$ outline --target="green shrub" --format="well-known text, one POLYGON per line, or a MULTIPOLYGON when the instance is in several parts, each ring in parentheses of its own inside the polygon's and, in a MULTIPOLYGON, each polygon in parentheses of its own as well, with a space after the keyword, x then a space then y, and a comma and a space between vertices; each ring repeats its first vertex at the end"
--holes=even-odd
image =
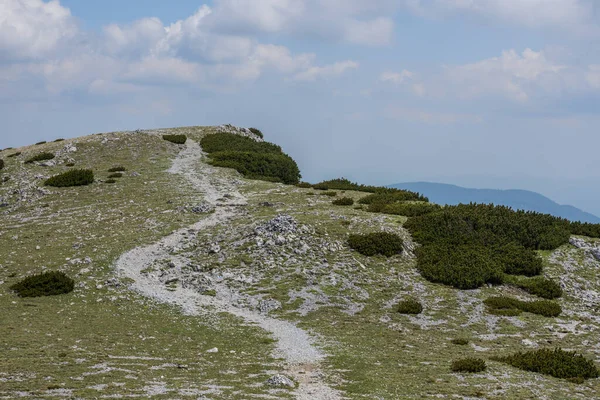
POLYGON ((441 283, 461 289, 475 289, 487 283, 494 284, 502 284, 502 267, 494 258, 491 250, 483 246, 477 246, 461 245, 457 246, 442 243, 428 245, 417 249, 417 267, 424 278, 435 283, 441 283))
POLYGON ((42 141, 35 143, 35 145, 41 145, 47 143, 46 141, 42 141))
POLYGON ((109 169, 108 168, 108 172, 123 172, 127 170, 125 167, 121 166, 116 166, 109 169))
POLYGON ((65 140, 64 138, 59 138, 55 140, 53 141, 55 142, 61 142, 65 140))
POLYGON ((123 177, 123 174, 119 172, 117 173, 113 173, 109 175, 108 176, 109 179, 115 178, 119 178, 123 177))
POLYGON ((408 299, 401 301, 398 305, 398 312, 401 314, 410 314, 415 315, 419 314, 423 311, 423 307, 421 303, 414 299, 408 299))
POLYGON ((407 203, 400 202, 389 204, 381 203, 370 203, 368 210, 372 212, 379 212, 394 215, 400 215, 408 217, 413 217, 423 215, 441 210, 441 206, 436 204, 420 202, 418 203, 407 203))
POLYGON ((365 185, 352 182, 345 178, 339 178, 321 182, 312 186, 318 190, 348 190, 372 193, 398 193, 403 195, 406 200, 423 201, 428 201, 427 198, 417 193, 399 189, 365 185))
POLYGON ((558 283, 550 279, 539 276, 530 278, 512 277, 505 277, 505 282, 514 286, 521 288, 531 294, 550 300, 561 297, 563 292, 562 289, 558 283))
POLYGON ((344 198, 337 199, 332 202, 333 205, 344 206, 351 206, 354 204, 354 200, 352 198, 346 197, 342 197, 344 198))
POLYGON ((62 272, 51 271, 28 277, 10 287, 10 289, 15 291, 20 297, 32 297, 49 296, 63 294, 73 291, 74 287, 74 281, 62 272))
POLYGON ((452 344, 464 346, 469 344, 469 340, 465 338, 454 338, 456 339, 452 339, 451 342, 452 344))
POLYGON ((366 256, 373 256, 379 254, 388 257, 399 254, 403 251, 403 240, 396 234, 385 232, 375 232, 377 233, 363 234, 354 234, 349 236, 348 243, 351 248, 366 256))
POLYGON ((520 352, 504 357, 494 357, 493 359, 523 370, 548 375, 562 379, 571 379, 575 378, 584 379, 591 379, 598 378, 600 373, 593 361, 587 359, 582 355, 565 351, 558 348, 553 350, 547 349, 543 349, 526 352, 520 352))
POLYGON ((503 266, 505 274, 516 275, 535 276, 541 274, 543 267, 542 259, 533 251, 515 242, 510 243, 495 247, 495 252, 496 256, 503 266))
POLYGON ((272 143, 266 142, 258 142, 248 137, 229 133, 217 133, 204 136, 200 142, 202 149, 209 154, 212 153, 227 151, 246 152, 268 153, 279 154, 283 154, 281 147, 272 143))
POLYGON ((55 157, 54 153, 44 152, 30 158, 25 161, 26 164, 30 164, 34 162, 50 160, 55 158, 55 157))
POLYGON ((570 223, 569 229, 571 234, 585 236, 595 238, 600 238, 600 224, 584 223, 578 221, 570 223))
POLYGON ((106 182, 105 183, 109 184, 113 184, 117 182, 115 179, 108 179, 104 181, 106 182))
POLYGON ((274 181, 278 181, 287 184, 297 184, 300 178, 300 171, 295 161, 290 157, 284 154, 245 152, 225 151, 210 154, 212 159, 211 164, 216 166, 235 169, 247 178, 274 181))
POLYGON ((295 185, 300 188, 312 188, 312 184, 311 184, 307 182, 299 182, 299 183, 295 185))
POLYGON ((462 359, 456 360, 452 362, 451 369, 452 372, 456 372, 477 373, 485 371, 487 368, 485 361, 481 359, 477 358, 466 358, 462 359))
POLYGON ((14 153, 9 155, 6 157, 11 158, 16 157, 22 154, 21 152, 16 152, 14 153))
POLYGON ((65 164, 67 167, 74 167, 75 165, 75 163, 69 163, 65 164))
POLYGON ((259 129, 255 128, 249 128, 250 131, 257 136, 261 138, 264 138, 264 136, 262 132, 259 129))
POLYGON ((398 190, 382 192, 377 192, 366 196, 360 199, 358 203, 367 205, 378 204, 382 207, 387 204, 392 204, 400 202, 413 201, 423 201, 427 203, 428 199, 416 193, 408 191, 398 190))
POLYGON ((88 185, 94 182, 94 175, 92 170, 74 169, 58 175, 56 175, 46 180, 44 184, 47 186, 60 187, 64 187, 81 186, 88 185))
POLYGON ((187 140, 187 136, 182 134, 177 134, 179 135, 163 135, 162 138, 167 141, 177 144, 185 144, 187 140))
POLYGON ((320 192, 319 195, 327 196, 331 197, 335 197, 337 196, 337 192, 333 191, 323 191, 325 192, 320 192))
POLYGON ((494 311, 494 313, 504 315, 518 315, 521 311, 541 315, 547 317, 557 317, 562 311, 562 310, 559 304, 555 302, 546 300, 534 301, 528 302, 504 296, 499 296, 497 297, 491 297, 485 300, 484 303, 490 310, 494 311))
POLYGON ((5 164, 4 160, 0 159, 0 170, 4 169, 5 165, 5 164))

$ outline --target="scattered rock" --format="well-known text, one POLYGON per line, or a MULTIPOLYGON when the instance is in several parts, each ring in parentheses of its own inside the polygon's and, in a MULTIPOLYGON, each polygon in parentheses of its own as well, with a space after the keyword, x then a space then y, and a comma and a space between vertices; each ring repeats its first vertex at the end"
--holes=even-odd
POLYGON ((218 353, 219 351, 219 349, 215 347, 216 348, 212 348, 206 351, 206 353, 218 353))
POLYGON ((221 247, 218 244, 214 243, 210 245, 209 252, 211 254, 216 254, 220 252, 221 251, 221 247))
POLYGON ((279 374, 271 377, 266 381, 266 384, 270 386, 279 387, 288 387, 292 388, 295 387, 295 383, 289 378, 283 375, 279 374))

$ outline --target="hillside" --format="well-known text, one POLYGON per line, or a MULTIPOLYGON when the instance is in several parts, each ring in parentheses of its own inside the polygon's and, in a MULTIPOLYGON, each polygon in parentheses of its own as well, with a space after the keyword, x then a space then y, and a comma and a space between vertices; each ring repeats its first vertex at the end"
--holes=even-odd
POLYGON ((542 195, 531 191, 523 190, 472 189, 449 184, 426 182, 412 182, 389 185, 391 187, 405 189, 422 193, 428 197, 433 203, 452 205, 471 202, 489 204, 504 205, 513 208, 544 213, 568 219, 572 221, 577 221, 593 223, 600 223, 600 218, 570 205, 561 205, 542 195))
MULTIPOLYGON (((578 230, 595 234, 597 226, 569 226, 543 216, 527 222, 544 241, 538 250, 515 245, 514 251, 529 258, 513 268, 540 265, 539 277, 506 275, 503 282, 487 280, 469 291, 424 279, 423 250, 442 245, 416 242, 411 232, 425 239, 427 225, 414 222, 451 212, 431 205, 415 193, 348 184, 341 180, 317 185, 276 183, 299 179, 295 164, 277 145, 263 144, 260 133, 228 126, 106 133, 0 151, 4 166, 0 173, 0 350, 0 398, 10 398, 295 399, 600 399, 600 382, 592 373, 599 364, 600 239, 569 234, 578 230), (587 362, 579 371, 579 358, 564 370, 576 373, 567 380, 517 368, 498 358, 515 352, 558 348, 578 352, 587 362), (74 280, 74 290, 65 294, 39 297, 19 297, 11 287, 27 277, 46 271, 61 271, 74 280), (527 285, 537 278, 557 283, 562 292, 537 309, 492 308, 488 299, 502 295, 529 304, 540 300, 527 285), (46 185, 47 179, 74 169, 93 170, 94 183, 60 188, 46 185), (466 358, 480 358, 487 368, 472 373, 452 369, 453 363, 466 358), (364 255, 378 246, 351 234, 380 234, 382 254, 364 255), (162 135, 185 135, 185 140, 164 140, 162 135), (45 152, 54 157, 26 163, 45 152), (560 308, 560 315, 542 315, 546 310, 560 308), (404 216, 408 210, 425 218, 404 216), (226 131, 237 137, 213 135, 226 131)), ((482 232, 486 240, 498 233, 482 232)))

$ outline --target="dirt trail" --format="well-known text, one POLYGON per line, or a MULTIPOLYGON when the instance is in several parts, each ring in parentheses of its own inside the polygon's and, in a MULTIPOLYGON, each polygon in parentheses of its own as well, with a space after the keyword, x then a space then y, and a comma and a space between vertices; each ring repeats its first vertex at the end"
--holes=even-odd
POLYGON ((198 192, 203 194, 204 201, 216 207, 214 212, 195 224, 179 230, 150 245, 136 248, 125 253, 115 262, 115 269, 119 275, 133 279, 132 288, 143 295, 161 302, 179 306, 186 315, 197 315, 224 311, 242 318, 248 323, 256 324, 272 334, 277 341, 275 357, 283 358, 286 362, 284 373, 300 383, 296 391, 296 398, 302 400, 335 400, 344 398, 340 392, 328 386, 323 381, 323 374, 319 367, 320 361, 324 358, 324 354, 314 346, 313 338, 306 332, 290 322, 269 317, 252 310, 235 307, 226 300, 231 297, 220 292, 215 296, 204 296, 192 290, 179 287, 175 290, 168 290, 165 285, 142 271, 158 260, 172 257, 171 250, 183 243, 186 233, 190 230, 202 230, 226 223, 239 213, 238 207, 246 203, 246 199, 238 192, 233 184, 224 179, 220 179, 215 168, 201 161, 204 155, 198 143, 188 140, 186 147, 174 161, 168 172, 182 175, 198 192), (217 205, 226 193, 231 196, 227 202, 217 205))

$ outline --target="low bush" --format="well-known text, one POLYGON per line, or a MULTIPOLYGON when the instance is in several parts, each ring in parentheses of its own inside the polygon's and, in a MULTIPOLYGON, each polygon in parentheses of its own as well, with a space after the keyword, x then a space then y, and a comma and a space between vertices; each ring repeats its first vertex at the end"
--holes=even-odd
POLYGON ((74 167, 75 165, 75 163, 69 163, 65 164, 67 167, 74 167))
POLYGON ((108 179, 104 181, 106 182, 105 183, 109 184, 113 184, 117 182, 115 179, 108 179))
POLYGON ((14 153, 9 155, 6 157, 11 158, 16 157, 22 154, 21 152, 16 152, 14 153))
POLYGON ((119 178, 123 177, 123 174, 119 172, 117 173, 113 173, 109 175, 108 176, 109 179, 115 178, 119 178))
POLYGON ((354 234, 349 236, 348 243, 351 248, 366 256, 373 256, 379 254, 388 257, 402 253, 403 249, 403 240, 396 234, 385 232, 375 232, 377 233, 363 234, 354 234))
POLYGON ((92 170, 74 169, 58 175, 56 175, 46 180, 44 184, 47 186, 60 187, 64 187, 81 186, 88 185, 94 182, 94 175, 92 170))
POLYGON ((485 300, 484 303, 488 308, 496 314, 505 315, 518 315, 521 311, 541 315, 545 317, 557 317, 562 311, 562 310, 559 304, 555 302, 546 300, 534 301, 524 301, 504 296, 497 297, 491 297, 485 300))
POLYGON ((420 195, 420 194, 408 191, 396 190, 395 191, 385 192, 377 192, 366 196, 360 199, 358 203, 368 205, 377 204, 381 204, 381 206, 388 204, 392 204, 400 202, 413 201, 417 201, 428 202, 428 199, 420 195))
POLYGON ((423 307, 420 302, 414 299, 408 299, 401 301, 398 305, 398 312, 401 314, 408 314, 415 315, 419 314, 423 311, 423 307))
POLYGON ((307 182, 299 182, 299 183, 295 185, 300 188, 312 188, 312 184, 311 184, 307 182))
POLYGON ((211 164, 216 166, 235 169, 247 178, 273 181, 280 182, 287 184, 297 184, 300 178, 300 171, 295 161, 290 157, 284 154, 245 152, 225 151, 211 154, 211 164))
POLYGON ((125 167, 121 166, 116 166, 109 169, 108 168, 108 172, 123 172, 127 170, 125 167))
POLYGON ((275 144, 267 142, 258 142, 248 137, 229 133, 221 133, 211 134, 203 137, 200 142, 202 149, 209 154, 212 153, 227 151, 246 152, 268 153, 279 154, 283 154, 281 147, 275 144))
POLYGON ((407 200, 422 201, 428 201, 427 198, 417 193, 405 190, 392 188, 365 185, 352 182, 345 178, 339 178, 320 182, 312 186, 318 190, 348 190, 372 193, 401 193, 407 200))
POLYGON ((459 345, 464 346, 462 345, 467 345, 469 344, 469 340, 465 338, 454 338, 456 339, 452 339, 451 342, 452 344, 459 345))
POLYGON ((34 297, 58 295, 71 292, 74 288, 74 281, 62 272, 52 271, 28 277, 10 287, 10 289, 15 291, 20 297, 34 297))
POLYGON ((569 227, 570 233, 574 235, 578 235, 590 237, 595 238, 600 238, 600 224, 585 223, 579 222, 572 222, 569 227))
POLYGON ((187 136, 182 134, 177 134, 179 135, 163 135, 162 138, 167 141, 177 144, 185 144, 187 140, 187 136))
POLYGON ((539 276, 530 278, 526 278, 507 276, 505 279, 505 283, 521 288, 531 294, 550 300, 561 297, 563 292, 562 289, 558 283, 550 279, 539 276))
POLYGON ((320 192, 319 195, 327 196, 331 197, 335 197, 337 196, 337 192, 333 191, 323 191, 325 192, 320 192))
POLYGON ((466 358, 453 361, 451 367, 451 371, 455 372, 478 373, 486 370, 487 366, 484 360, 477 358, 466 358))
POLYGON ((368 210, 372 212, 379 212, 394 215, 400 215, 408 217, 414 217, 430 213, 441 210, 441 206, 436 204, 420 202, 418 203, 401 203, 383 204, 385 203, 370 203, 368 210))
POLYGON ((47 143, 46 141, 42 141, 35 143, 35 145, 41 145, 47 143))
POLYGON ((493 359, 523 370, 547 375, 562 379, 571 379, 575 378, 584 379, 592 379, 600 377, 600 372, 593 361, 587 359, 582 355, 566 351, 558 348, 553 350, 547 349, 543 349, 526 352, 520 352, 504 357, 494 357, 493 359))
POLYGON ((354 204, 354 200, 352 198, 346 197, 342 197, 344 198, 337 199, 333 201, 332 202, 333 205, 344 206, 351 206, 354 204))
POLYGON ((264 138, 264 136, 262 132, 259 129, 255 128, 249 128, 250 131, 257 136, 261 138, 264 138))
POLYGON ((424 278, 435 283, 440 283, 462 289, 475 289, 487 283, 494 284, 500 284, 503 280, 502 266, 494 259, 492 251, 484 246, 473 246, 465 245, 455 246, 441 243, 428 245, 417 249, 417 267, 424 278))
POLYGON ((495 247, 495 251, 496 256, 503 266, 505 274, 514 275, 524 275, 529 277, 541 274, 543 267, 542 259, 534 252, 517 243, 514 242, 495 247))
POLYGON ((4 169, 5 165, 5 164, 4 160, 0 159, 0 170, 4 169))
POLYGON ((61 142, 65 140, 64 138, 59 138, 55 140, 53 141, 55 142, 61 142))
POLYGON ((54 153, 44 152, 30 158, 25 161, 26 164, 30 164, 34 162, 50 160, 55 158, 55 157, 54 153))

